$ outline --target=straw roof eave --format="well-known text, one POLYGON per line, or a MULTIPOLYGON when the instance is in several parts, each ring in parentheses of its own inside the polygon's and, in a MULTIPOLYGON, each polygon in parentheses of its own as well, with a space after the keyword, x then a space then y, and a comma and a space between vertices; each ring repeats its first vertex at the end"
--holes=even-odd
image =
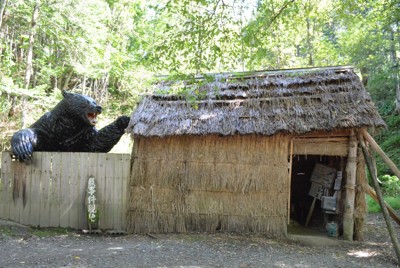
POLYGON ((156 136, 160 137, 176 135, 201 135, 216 134, 220 135, 249 134, 272 135, 282 132, 293 133, 305 133, 316 130, 329 130, 365 127, 381 128, 386 126, 369 96, 356 74, 351 70, 329 70, 310 73, 300 73, 295 76, 292 72, 288 77, 281 73, 279 76, 251 77, 237 81, 216 81, 205 84, 196 89, 206 93, 204 99, 193 101, 186 101, 180 96, 168 94, 161 94, 145 96, 132 116, 131 121, 127 131, 134 136, 156 136))

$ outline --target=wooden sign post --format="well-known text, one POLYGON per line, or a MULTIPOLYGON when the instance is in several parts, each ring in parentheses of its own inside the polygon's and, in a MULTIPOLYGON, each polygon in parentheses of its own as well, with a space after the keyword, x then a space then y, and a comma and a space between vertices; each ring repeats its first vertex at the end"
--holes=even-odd
POLYGON ((99 212, 97 203, 96 192, 96 185, 95 178, 92 176, 88 178, 87 190, 86 201, 88 229, 91 231, 98 230, 99 226, 99 212))

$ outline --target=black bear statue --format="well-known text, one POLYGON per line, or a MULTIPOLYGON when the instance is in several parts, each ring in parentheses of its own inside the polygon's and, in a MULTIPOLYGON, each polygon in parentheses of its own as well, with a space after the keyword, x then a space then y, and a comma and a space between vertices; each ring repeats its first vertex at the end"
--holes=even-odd
POLYGON ((14 158, 20 161, 27 161, 31 160, 34 151, 80 152, 109 152, 125 132, 130 120, 129 116, 120 116, 112 123, 99 130, 95 128, 97 121, 97 117, 102 111, 102 107, 97 104, 94 99, 84 95, 63 91, 63 99, 50 111, 46 113, 38 120, 28 128, 17 131, 12 137, 11 142, 11 152, 14 158))

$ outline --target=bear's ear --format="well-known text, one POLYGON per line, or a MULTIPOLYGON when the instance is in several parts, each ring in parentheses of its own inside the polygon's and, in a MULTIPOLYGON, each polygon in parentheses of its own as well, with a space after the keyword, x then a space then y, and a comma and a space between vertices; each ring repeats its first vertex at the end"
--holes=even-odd
POLYGON ((68 96, 68 95, 72 95, 73 94, 66 91, 67 90, 62 90, 62 95, 64 98, 68 96))

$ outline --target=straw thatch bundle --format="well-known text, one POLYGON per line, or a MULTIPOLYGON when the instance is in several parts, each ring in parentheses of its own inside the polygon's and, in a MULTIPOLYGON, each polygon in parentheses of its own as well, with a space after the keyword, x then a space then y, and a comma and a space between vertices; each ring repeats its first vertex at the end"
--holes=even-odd
POLYGON ((333 68, 304 69, 269 72, 258 72, 239 75, 216 75, 212 81, 181 82, 185 90, 185 94, 173 93, 177 83, 169 81, 156 84, 156 94, 144 97, 137 110, 132 116, 130 124, 127 130, 134 135, 143 136, 193 135, 216 134, 222 135, 245 134, 253 134, 272 135, 279 132, 304 133, 315 130, 330 130, 365 126, 376 127, 384 127, 384 123, 373 104, 370 97, 352 68, 339 67, 333 68))

